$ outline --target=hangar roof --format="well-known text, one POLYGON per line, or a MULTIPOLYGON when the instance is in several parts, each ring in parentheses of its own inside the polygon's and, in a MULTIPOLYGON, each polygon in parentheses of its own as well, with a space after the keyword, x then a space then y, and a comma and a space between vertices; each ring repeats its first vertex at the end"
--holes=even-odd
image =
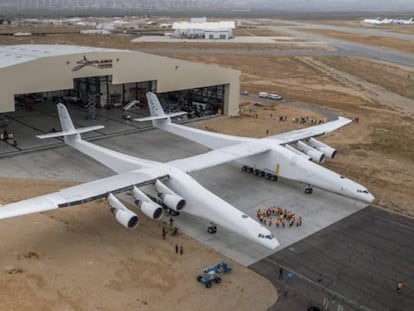
POLYGON ((25 45, 14 45, 4 46, 0 45, 0 68, 2 68, 41 58, 53 56, 58 56, 103 51, 101 52, 114 51, 122 51, 119 50, 99 48, 79 46, 67 45, 40 45, 29 44, 25 45))
POLYGON ((174 22, 172 28, 178 30, 182 30, 193 29, 209 31, 209 30, 216 31, 220 31, 234 29, 235 27, 235 22, 233 21, 221 21, 219 22, 204 22, 200 23, 178 22, 174 22))

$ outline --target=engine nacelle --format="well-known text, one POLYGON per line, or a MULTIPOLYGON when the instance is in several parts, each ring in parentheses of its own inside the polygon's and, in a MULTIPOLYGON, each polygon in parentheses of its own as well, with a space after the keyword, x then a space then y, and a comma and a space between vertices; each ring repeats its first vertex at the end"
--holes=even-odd
POLYGON ((122 225, 127 228, 133 228, 137 227, 139 220, 138 216, 133 212, 128 209, 111 193, 108 197, 107 200, 109 204, 111 207, 111 211, 117 221, 122 225))
POLYGON ((301 141, 298 141, 296 145, 297 149, 301 151, 310 157, 311 157, 312 161, 316 162, 321 163, 324 161, 325 155, 321 152, 313 148, 306 144, 301 141))
POLYGON ((163 216, 163 208, 158 204, 154 202, 144 193, 137 188, 135 186, 132 191, 132 196, 136 199, 135 203, 139 206, 142 212, 147 216, 152 219, 158 220, 162 218, 163 216))
POLYGON ((166 205, 173 210, 177 211, 177 212, 182 210, 185 206, 186 202, 182 197, 178 195, 161 182, 157 180, 154 186, 164 204, 166 205))
POLYGON ((333 148, 313 138, 310 138, 308 142, 310 146, 311 146, 321 152, 327 157, 333 159, 336 154, 337 151, 333 148))

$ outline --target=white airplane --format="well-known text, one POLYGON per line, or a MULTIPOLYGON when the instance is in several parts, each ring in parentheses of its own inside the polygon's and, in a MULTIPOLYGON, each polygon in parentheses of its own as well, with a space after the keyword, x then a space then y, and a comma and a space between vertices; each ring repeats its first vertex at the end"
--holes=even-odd
POLYGON ((119 223, 128 228, 136 227, 139 220, 137 215, 122 204, 114 195, 121 192, 130 191, 144 215, 160 221, 166 209, 172 212, 184 212, 203 218, 237 233, 270 249, 276 248, 279 244, 277 240, 268 229, 203 187, 187 173, 192 172, 235 160, 243 164, 243 171, 253 171, 275 181, 278 176, 309 184, 365 202, 371 202, 374 198, 364 187, 309 160, 322 161, 325 156, 332 157, 337 153, 334 149, 318 141, 312 137, 328 133, 351 122, 351 120, 341 117, 335 121, 262 139, 246 138, 208 132, 171 123, 171 118, 185 114, 185 112, 165 114, 155 94, 149 92, 147 95, 151 116, 137 121, 152 121, 154 125, 162 129, 200 143, 214 150, 203 154, 164 163, 139 158, 108 149, 82 140, 79 134, 103 128, 103 126, 97 126, 75 129, 66 108, 62 103, 57 105, 62 131, 38 136, 43 139, 63 136, 66 144, 87 155, 114 171, 116 175, 68 188, 52 193, 5 205, 0 208, 0 219, 7 218, 73 206, 97 199, 106 198, 114 217, 119 223), (143 186, 152 187, 158 198, 152 196, 138 188, 143 186), (298 150, 290 146, 289 143, 297 143, 298 150), (308 145, 300 140, 309 139, 308 145))
POLYGON ((363 23, 368 24, 379 25, 388 24, 392 24, 393 22, 393 20, 392 19, 388 19, 386 18, 382 19, 379 17, 375 18, 377 19, 365 19, 364 18, 363 23))
POLYGON ((393 23, 405 25, 414 24, 414 19, 412 18, 411 18, 407 20, 406 19, 402 19, 394 20, 394 22, 393 23))

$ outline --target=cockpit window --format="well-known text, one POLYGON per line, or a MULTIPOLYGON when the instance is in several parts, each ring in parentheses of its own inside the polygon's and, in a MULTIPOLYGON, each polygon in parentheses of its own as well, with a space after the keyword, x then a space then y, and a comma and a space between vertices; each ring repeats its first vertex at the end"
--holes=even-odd
POLYGON ((341 175, 340 177, 341 179, 345 179, 345 177, 341 175))
POLYGON ((358 189, 357 192, 359 193, 363 193, 368 194, 368 191, 366 190, 362 190, 358 189))
POLYGON ((272 238, 273 240, 273 235, 270 235, 258 234, 258 237, 261 238, 266 238, 271 240, 272 238))

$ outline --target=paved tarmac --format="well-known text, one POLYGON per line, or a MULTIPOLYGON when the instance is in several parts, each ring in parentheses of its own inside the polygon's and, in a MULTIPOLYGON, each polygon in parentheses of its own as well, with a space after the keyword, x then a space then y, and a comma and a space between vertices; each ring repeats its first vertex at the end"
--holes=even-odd
POLYGON ((352 310, 366 310, 379 311, 386 310, 405 311, 414 310, 414 220, 372 207, 367 207, 320 231, 250 266, 254 270, 268 278, 279 288, 280 300, 271 310, 304 310, 312 302, 323 310, 347 311, 352 310), (396 284, 400 279, 404 284, 402 294, 396 293, 396 284), (284 268, 284 280, 279 279, 279 267, 284 268), (318 282, 318 273, 322 273, 321 282, 318 282), (288 280, 288 272, 292 273, 292 279, 288 280))
POLYGON ((344 40, 335 39, 327 36, 302 32, 298 28, 293 29, 285 26, 263 26, 264 28, 288 34, 296 38, 314 41, 323 41, 332 46, 338 49, 337 55, 348 56, 357 56, 371 58, 401 65, 414 67, 414 55, 380 47, 371 46, 344 40))

